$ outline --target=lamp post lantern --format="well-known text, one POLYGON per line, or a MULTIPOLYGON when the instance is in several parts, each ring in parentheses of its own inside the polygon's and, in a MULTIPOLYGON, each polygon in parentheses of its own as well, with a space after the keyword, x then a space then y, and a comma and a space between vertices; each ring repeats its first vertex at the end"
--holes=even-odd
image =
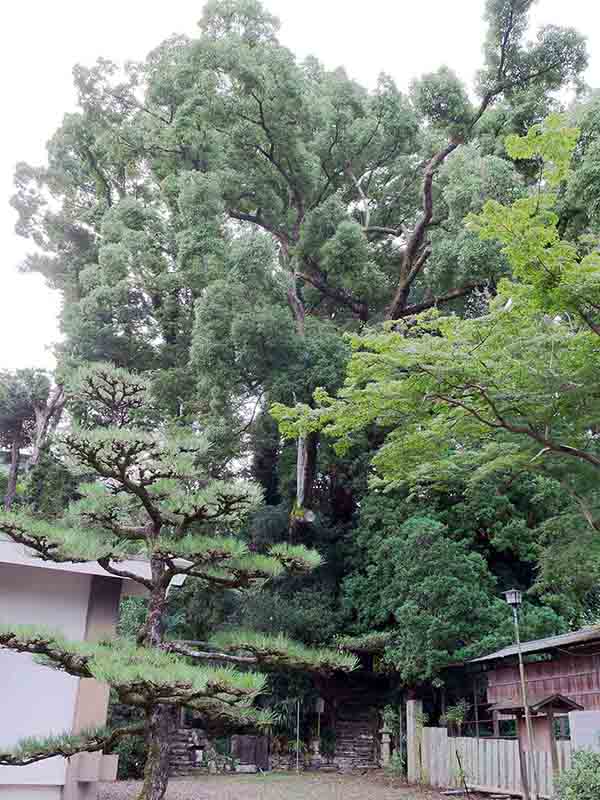
POLYGON ((531 800, 538 800, 539 792, 535 759, 533 731, 528 700, 522 649, 521 644, 519 622, 519 609, 522 604, 522 592, 517 589, 511 589, 503 593, 506 601, 512 608, 515 631, 515 637, 517 646, 519 666, 522 700, 525 715, 527 734, 529 745, 529 751, 531 755, 530 763, 533 782, 533 791, 531 796, 531 800))
POLYGON ((507 603, 514 609, 512 610, 517 610, 521 606, 522 602, 522 592, 516 589, 512 589, 505 592, 504 593, 505 598, 507 603))

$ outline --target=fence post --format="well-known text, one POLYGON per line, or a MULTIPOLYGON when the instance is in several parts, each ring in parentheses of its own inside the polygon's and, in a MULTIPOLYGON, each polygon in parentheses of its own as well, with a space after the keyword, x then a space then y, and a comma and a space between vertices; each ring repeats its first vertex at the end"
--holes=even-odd
POLYGON ((408 699, 406 703, 406 729, 407 765, 407 777, 409 783, 415 783, 420 781, 422 770, 422 755, 421 751, 422 739, 422 724, 423 704, 421 700, 413 699, 408 699))
POLYGON ((405 770, 407 769, 406 752, 405 741, 406 743, 405 730, 405 719, 404 698, 403 697, 397 705, 398 716, 397 747, 397 748, 405 770))

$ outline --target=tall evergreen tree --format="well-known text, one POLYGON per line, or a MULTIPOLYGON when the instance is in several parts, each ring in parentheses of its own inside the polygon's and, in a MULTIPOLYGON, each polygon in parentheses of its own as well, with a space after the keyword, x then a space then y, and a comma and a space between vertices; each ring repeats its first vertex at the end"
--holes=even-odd
MULTIPOLYGON (((339 70, 327 71, 313 58, 300 63, 277 39, 278 21, 257 2, 217 0, 206 4, 198 39, 171 38, 123 74, 107 60, 75 71, 81 112, 67 116, 50 143, 48 169, 20 165, 17 172, 19 231, 41 246, 43 254, 28 259, 27 267, 43 273, 70 298, 64 312, 65 359, 109 359, 124 366, 155 370, 168 413, 189 416, 218 408, 218 416, 239 408, 243 396, 290 402, 272 391, 283 373, 298 400, 310 399, 313 386, 296 378, 335 360, 329 354, 319 359, 324 344, 340 360, 343 348, 332 341, 342 330, 384 317, 399 318, 429 307, 460 302, 477 288, 493 283, 508 269, 495 244, 482 242, 462 228, 465 213, 479 210, 487 196, 505 202, 519 176, 495 151, 503 131, 537 120, 550 102, 550 92, 576 80, 587 62, 582 39, 574 31, 545 27, 532 45, 524 40, 531 0, 487 0, 488 35, 477 87, 479 102, 472 106, 466 89, 446 67, 415 82, 409 95, 403 95, 389 76, 382 76, 375 91, 369 92, 339 70), (256 256, 256 245, 238 259, 224 253, 239 247, 238 228, 260 230, 272 242, 272 253, 260 255, 267 269, 261 283, 242 265, 256 256), (463 170, 448 160, 463 148, 463 170), (485 146, 480 155, 472 148, 481 132, 485 146), (193 342, 195 374, 187 369, 193 342)), ((318 442, 315 435, 298 441, 295 520, 301 520, 317 473, 318 442)))
POLYGON ((255 486, 243 482, 211 479, 203 468, 210 445, 202 433, 156 427, 148 403, 146 382, 142 378, 112 367, 100 365, 79 370, 72 385, 72 397, 85 412, 86 423, 74 426, 61 440, 67 454, 97 479, 79 488, 82 498, 70 505, 61 523, 21 513, 4 512, 0 517, 0 532, 45 560, 57 562, 95 560, 108 574, 137 581, 147 590, 149 599, 145 619, 136 641, 69 642, 58 633, 25 626, 4 626, 0 631, 0 646, 41 658, 44 663, 81 678, 95 678, 112 686, 120 702, 143 710, 144 724, 110 731, 90 731, 74 737, 51 737, 45 742, 27 740, 17 751, 0 755, 2 764, 25 764, 51 756, 103 750, 120 738, 144 731, 148 755, 140 800, 162 800, 168 781, 170 737, 174 709, 188 705, 208 720, 228 720, 242 724, 268 722, 270 717, 252 709, 253 700, 265 690, 265 676, 248 669, 253 665, 280 665, 319 670, 353 669, 353 660, 333 651, 308 650, 281 637, 267 637, 239 631, 217 637, 205 652, 165 640, 168 587, 175 576, 184 576, 215 592, 258 586, 286 570, 298 574, 320 565, 320 555, 301 546, 273 545, 264 553, 252 552, 236 533, 241 520, 260 499, 255 486), (146 578, 119 565, 126 557, 144 558, 149 568, 146 578), (189 659, 202 662, 200 666, 190 665, 189 659))
MULTIPOLYGON (((67 116, 49 144, 47 167, 18 166, 16 200, 20 231, 42 249, 26 263, 64 293, 62 362, 69 365, 106 359, 147 372, 162 413, 184 425, 202 417, 214 442, 210 475, 226 477, 241 460, 265 487, 271 507, 253 516, 252 541, 281 542, 291 536, 328 552, 327 566, 303 581, 315 604, 298 603, 296 619, 318 613, 324 593, 338 605, 344 572, 355 568, 352 535, 372 471, 371 460, 397 422, 394 414, 367 420, 348 451, 337 454, 317 428, 309 428, 294 442, 282 443, 268 406, 301 402, 314 409, 313 390, 322 385, 332 396, 341 385, 351 349, 344 336, 387 319, 408 320, 416 313, 436 307, 470 317, 483 313, 501 278, 511 276, 512 262, 496 237, 482 238, 465 220, 491 200, 509 207, 540 180, 536 157, 512 162, 503 143, 508 132, 522 135, 558 105, 556 89, 576 84, 587 61, 583 41, 576 32, 547 26, 532 43, 525 37, 532 0, 488 0, 485 5, 488 28, 481 71, 471 93, 447 67, 417 80, 405 95, 388 75, 371 92, 350 79, 343 69, 327 70, 313 58, 300 62, 278 39, 278 21, 254 0, 215 0, 205 5, 199 36, 168 38, 143 61, 121 69, 107 61, 74 70, 80 110, 67 116)), ((562 197, 561 228, 592 230, 594 199, 594 111, 586 111, 588 136, 581 148, 580 183, 562 197)), ((282 616, 269 612, 267 591, 248 613, 264 629, 282 616)), ((510 550, 508 573, 531 574, 531 554, 510 550)), ((273 609, 286 603, 300 581, 274 582, 273 609)), ((536 548, 537 526, 525 526, 527 543, 536 548)), ((466 489, 461 474, 452 486, 463 500, 466 489)), ((488 559, 499 561, 496 546, 489 546, 488 559)), ((503 502, 505 480, 494 485, 503 502)), ((511 546, 517 536, 502 529, 511 546)))

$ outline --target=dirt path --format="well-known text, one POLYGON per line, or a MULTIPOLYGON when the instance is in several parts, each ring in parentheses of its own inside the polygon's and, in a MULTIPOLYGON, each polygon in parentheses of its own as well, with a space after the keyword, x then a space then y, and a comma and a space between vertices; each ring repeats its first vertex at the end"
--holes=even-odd
MULTIPOLYGON (((284 773, 270 773, 264 776, 206 776, 199 779, 173 779, 170 783, 166 800, 439 800, 441 796, 439 792, 413 789, 382 777, 335 775, 291 775, 284 773)), ((133 782, 120 782, 103 785, 100 791, 99 800, 135 800, 140 784, 133 782)))

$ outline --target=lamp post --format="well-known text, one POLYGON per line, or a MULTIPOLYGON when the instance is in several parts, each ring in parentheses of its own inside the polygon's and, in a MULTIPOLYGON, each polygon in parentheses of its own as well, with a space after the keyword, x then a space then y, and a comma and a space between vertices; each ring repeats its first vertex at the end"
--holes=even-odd
POLYGON ((539 792, 535 759, 533 731, 528 700, 522 649, 520 637, 519 618, 518 610, 522 604, 522 592, 516 589, 512 589, 504 593, 506 602, 512 607, 518 656, 521 688, 522 700, 525 715, 527 734, 531 756, 530 760, 533 786, 532 800, 538 800, 539 792))

